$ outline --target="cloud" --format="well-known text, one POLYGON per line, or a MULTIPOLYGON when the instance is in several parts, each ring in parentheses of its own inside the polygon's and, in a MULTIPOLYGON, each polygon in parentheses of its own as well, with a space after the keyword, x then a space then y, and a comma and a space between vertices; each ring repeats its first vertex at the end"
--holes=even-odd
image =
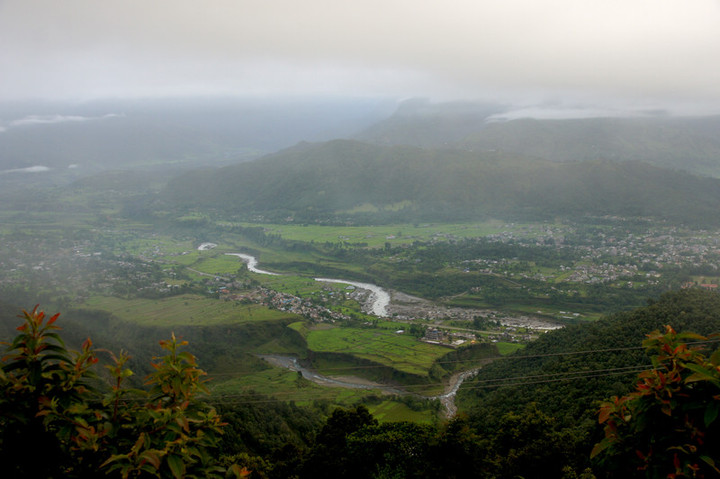
POLYGON ((17 173, 39 173, 46 172, 51 170, 51 168, 44 166, 31 166, 33 167, 20 168, 16 169, 4 170, 0 171, 0 175, 4 174, 17 173))
POLYGON ((109 114, 99 117, 91 117, 67 115, 59 115, 33 115, 27 116, 21 119, 9 122, 9 126, 20 126, 44 124, 51 124, 69 122, 79 122, 110 118, 120 116, 115 114, 109 114))
POLYGON ((339 2, 335 0, 216 0, 208 3, 191 0, 65 0, 6 0, 0 3, 0 43, 14 47, 0 50, 0 93, 4 98, 37 97, 168 96, 191 94, 275 95, 280 94, 333 94, 534 99, 558 96, 580 98, 614 98, 651 105, 670 101, 703 103, 720 101, 720 35, 720 8, 717 0, 567 0, 480 2, 473 0, 366 0, 362 2, 339 2))
POLYGON ((0 127, 0 132, 6 132, 9 128, 18 127, 52 124, 72 122, 81 122, 106 119, 123 116, 124 115, 112 114, 107 114, 102 116, 94 117, 71 115, 62 115, 57 114, 53 115, 31 115, 15 120, 9 121, 5 127, 0 127))

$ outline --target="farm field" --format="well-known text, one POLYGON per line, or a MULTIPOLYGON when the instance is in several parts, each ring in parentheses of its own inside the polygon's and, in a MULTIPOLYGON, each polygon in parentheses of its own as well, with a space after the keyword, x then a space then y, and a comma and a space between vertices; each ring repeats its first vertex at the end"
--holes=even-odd
POLYGON ((418 375, 427 376, 429 370, 437 359, 448 353, 449 349, 439 346, 421 342, 413 337, 382 329, 333 328, 310 331, 307 337, 308 349, 317 352, 326 352, 347 354, 388 366, 400 371, 418 375))
POLYGON ((266 401, 292 401, 299 405, 310 405, 318 401, 326 401, 338 406, 349 407, 361 403, 365 404, 373 415, 381 422, 412 421, 423 423, 432 423, 435 419, 435 411, 430 408, 411 408, 403 402, 395 399, 379 399, 384 396, 381 390, 351 389, 335 387, 322 387, 304 379, 299 379, 296 372, 275 368, 246 375, 241 377, 223 380, 221 376, 215 377, 211 375, 210 390, 214 401, 225 402, 245 402, 259 394, 267 397, 266 401))
POLYGON ((197 325, 206 326, 224 324, 234 324, 246 322, 284 319, 297 317, 290 313, 275 310, 271 310, 264 306, 256 304, 238 304, 195 295, 182 295, 178 296, 158 299, 123 299, 115 297, 99 296, 92 296, 82 305, 81 309, 97 309, 110 312, 122 319, 139 325, 169 327, 174 326, 197 325))
POLYGON ((261 226, 270 234, 278 234, 285 239, 308 242, 353 243, 367 243, 367 247, 382 247, 387 242, 395 244, 411 243, 418 240, 424 241, 452 236, 459 237, 479 237, 494 234, 498 234, 511 229, 524 228, 520 225, 510 225, 498 220, 490 220, 480 223, 434 224, 404 224, 373 226, 329 226, 258 223, 242 223, 243 226, 261 226))

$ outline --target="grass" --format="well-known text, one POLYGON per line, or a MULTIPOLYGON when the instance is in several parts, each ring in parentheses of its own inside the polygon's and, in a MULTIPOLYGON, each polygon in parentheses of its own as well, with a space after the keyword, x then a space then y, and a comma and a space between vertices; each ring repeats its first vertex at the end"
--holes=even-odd
POLYGON ((380 395, 381 391, 327 387, 323 387, 303 378, 301 379, 296 372, 278 368, 271 368, 266 370, 241 376, 220 382, 212 381, 210 389, 213 396, 242 401, 244 395, 252 391, 269 397, 274 400, 283 401, 292 401, 301 405, 308 405, 317 400, 327 400, 339 405, 349 405, 357 402, 369 394, 380 395))
POLYGON ((152 326, 200 325, 235 324, 245 322, 286 319, 298 317, 290 313, 273 310, 257 304, 243 305, 190 294, 158 299, 125 299, 103 296, 92 296, 80 307, 84 309, 97 309, 110 312, 122 319, 139 325, 152 326))
POLYGON ((411 409, 403 403, 395 401, 384 401, 378 404, 368 404, 367 407, 374 417, 380 422, 393 422, 406 421, 418 423, 432 424, 433 412, 429 410, 424 410, 416 411, 411 409))
MULTIPOLYGON (((236 401, 240 402, 250 400, 252 392, 268 396, 269 400, 286 401, 292 401, 299 405, 309 405, 318 400, 329 401, 336 405, 349 407, 361 402, 370 395, 377 397, 381 395, 381 391, 342 388, 336 387, 323 387, 304 379, 299 379, 296 372, 278 368, 271 368, 258 372, 245 374, 240 377, 225 380, 221 380, 222 376, 212 378, 210 385, 211 395, 216 399, 222 401, 236 401)), ((412 421, 422 423, 432 423, 434 416, 434 412, 428 409, 417 411, 410 409, 406 404, 393 400, 384 400, 378 403, 372 401, 366 405, 375 418, 382 422, 412 421)))
POLYGON ((509 355, 518 350, 522 349, 526 346, 523 344, 504 342, 498 342, 494 344, 497 346, 498 351, 501 356, 509 355))
POLYGON ((334 328, 312 331, 308 334, 307 341, 309 349, 318 352, 343 353, 391 367, 399 371, 420 375, 427 375, 434 361, 448 352, 447 348, 418 341, 413 337, 381 329, 334 328))
POLYGON ((370 247, 383 247, 386 241, 394 244, 411 243, 417 240, 424 241, 444 236, 467 237, 478 237, 502 232, 508 230, 508 225, 502 221, 491 220, 482 223, 434 224, 405 224, 374 226, 329 226, 281 224, 259 224, 247 223, 242 226, 262 226, 268 233, 279 234, 285 239, 309 242, 352 243, 366 243, 370 247))

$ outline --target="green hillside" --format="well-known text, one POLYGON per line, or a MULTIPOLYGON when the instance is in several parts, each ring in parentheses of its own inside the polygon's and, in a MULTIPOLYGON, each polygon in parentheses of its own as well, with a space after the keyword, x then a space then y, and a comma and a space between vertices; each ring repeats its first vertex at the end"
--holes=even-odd
POLYGON ((355 222, 469 220, 491 217, 540 219, 561 216, 609 215, 650 217, 669 221, 716 225, 720 220, 715 206, 720 200, 720 181, 635 162, 593 161, 562 163, 528 159, 518 155, 494 151, 433 150, 406 146, 381 146, 349 140, 335 140, 326 143, 302 144, 255 161, 217 169, 191 172, 171 181, 162 196, 168 206, 179 208, 208 208, 242 216, 259 215, 269 219, 292 217, 295 221, 351 221, 355 222))
POLYGON ((596 431, 596 414, 599 402, 613 395, 625 395, 631 390, 636 373, 650 366, 648 355, 639 346, 647 334, 655 330, 664 331, 665 325, 669 325, 679 332, 690 331, 705 335, 720 331, 720 296, 715 293, 694 289, 669 293, 644 308, 608 316, 596 322, 570 326, 548 333, 513 355, 484 367, 475 378, 464 383, 457 398, 479 428, 491 428, 497 418, 510 410, 518 411, 530 404, 536 404, 541 411, 556 418, 563 427, 575 428, 577 439, 596 431))

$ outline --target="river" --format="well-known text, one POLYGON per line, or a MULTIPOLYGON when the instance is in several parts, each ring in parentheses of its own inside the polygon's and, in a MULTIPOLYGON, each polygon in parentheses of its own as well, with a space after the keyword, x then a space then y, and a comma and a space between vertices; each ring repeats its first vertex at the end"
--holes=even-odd
POLYGON ((322 375, 311 369, 303 367, 295 357, 279 355, 260 355, 259 357, 273 365, 301 373, 304 378, 320 385, 332 387, 341 387, 345 388, 375 390, 379 389, 389 394, 402 395, 412 395, 424 399, 439 400, 445 408, 446 417, 450 418, 454 417, 457 411, 454 401, 456 394, 463 382, 477 373, 479 368, 469 370, 454 374, 442 394, 434 396, 423 396, 415 393, 411 393, 403 389, 374 382, 355 377, 349 377, 335 378, 322 375))
MULTIPOLYGON (((382 288, 373 284, 357 282, 339 279, 319 278, 313 278, 319 282, 347 284, 362 289, 370 291, 369 301, 370 305, 368 309, 370 313, 380 317, 388 317, 387 308, 390 302, 390 294, 382 288)), ((278 273, 262 270, 257 268, 258 262, 255 257, 247 254, 237 253, 227 253, 225 254, 238 257, 247 263, 248 270, 255 273, 271 275, 279 275, 278 273)))
POLYGON ((276 273, 259 269, 257 267, 258 262, 256 258, 250 255, 239 253, 225 253, 226 255, 235 256, 241 258, 247 265, 249 271, 260 274, 273 275, 277 276, 280 274, 276 273))
MULTIPOLYGON (((401 395, 412 394, 402 389, 353 377, 345 378, 333 378, 321 375, 314 371, 301 366, 297 358, 279 355, 263 355, 262 358, 273 365, 286 368, 294 371, 298 371, 307 379, 321 385, 359 389, 380 389, 389 393, 401 395)), ((341 279, 313 278, 319 282, 336 283, 352 285, 358 288, 370 291, 370 312, 377 316, 384 317, 388 316, 387 309, 391 299, 390 294, 382 288, 373 284, 356 282, 341 279)), ((446 414, 449 419, 454 416, 457 409, 454 403, 454 399, 463 381, 475 375, 479 368, 469 370, 454 374, 450 379, 448 386, 443 394, 429 397, 423 396, 417 396, 423 398, 440 400, 446 410, 446 414)), ((249 271, 260 274, 279 275, 278 273, 257 269, 257 259, 251 255, 239 253, 225 253, 237 257, 246 262, 249 271)))
POLYGON ((388 317, 387 308, 390 302, 390 294, 379 286, 373 284, 357 282, 339 279, 317 278, 313 278, 317 281, 321 282, 347 284, 358 288, 370 291, 369 301, 370 305, 369 312, 380 317, 388 317))

